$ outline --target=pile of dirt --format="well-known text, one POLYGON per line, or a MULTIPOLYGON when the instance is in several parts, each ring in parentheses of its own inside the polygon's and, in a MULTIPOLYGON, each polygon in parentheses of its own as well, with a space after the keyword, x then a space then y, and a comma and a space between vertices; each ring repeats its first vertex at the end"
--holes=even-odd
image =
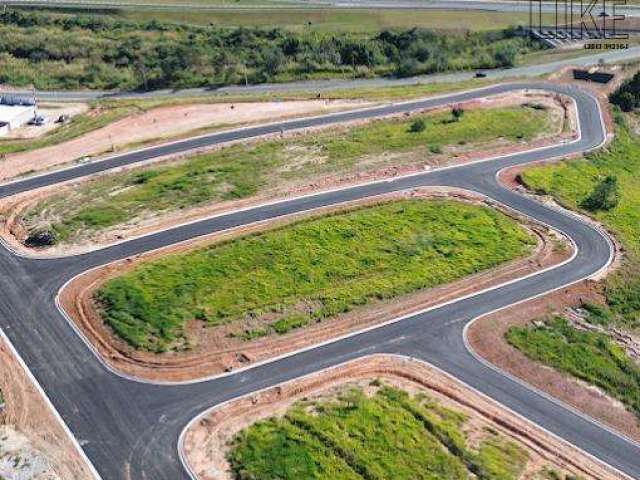
POLYGON ((0 432, 0 478, 15 479, 60 480, 74 479, 81 480, 94 478, 60 422, 14 355, 4 339, 0 338, 0 386, 5 402, 5 407, 2 413, 0 432))

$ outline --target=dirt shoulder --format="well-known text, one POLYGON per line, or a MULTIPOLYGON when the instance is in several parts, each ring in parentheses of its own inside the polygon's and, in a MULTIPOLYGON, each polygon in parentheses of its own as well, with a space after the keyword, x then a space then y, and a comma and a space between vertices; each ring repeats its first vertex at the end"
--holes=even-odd
MULTIPOLYGON (((274 120, 280 120, 303 115, 327 113, 371 105, 370 102, 351 100, 296 100, 298 101, 230 103, 212 103, 181 105, 154 108, 134 114, 74 139, 55 145, 32 151, 8 154, 0 166, 0 181, 18 176, 59 166, 87 157, 97 158, 106 154, 121 153, 132 148, 164 141, 187 134, 202 134, 207 130, 227 128, 234 126, 274 120)), ((97 109, 90 113, 99 114, 101 110, 97 109)))
POLYGON ((296 215, 270 222, 264 222, 176 245, 117 262, 88 272, 74 279, 59 295, 60 304, 102 356, 114 369, 130 375, 151 380, 182 381, 205 377, 236 369, 380 323, 514 279, 564 260, 571 255, 571 248, 565 238, 543 226, 537 224, 479 195, 463 191, 438 188, 431 188, 391 194, 321 210, 312 214, 296 215), (243 234, 262 231, 301 219, 364 205, 412 197, 427 198, 448 198, 497 208, 529 228, 539 240, 537 247, 531 255, 443 286, 398 297, 393 300, 376 302, 325 322, 320 323, 279 336, 274 335, 251 341, 229 335, 243 326, 238 324, 209 328, 202 322, 194 320, 187 324, 186 333, 191 350, 182 352, 170 352, 159 354, 137 351, 121 340, 102 321, 93 298, 93 292, 109 279, 130 269, 141 262, 233 238, 243 234))
POLYGON ((86 464, 77 451, 68 435, 4 340, 0 337, 0 386, 6 405, 0 413, 0 473, 4 473, 5 462, 7 458, 15 460, 14 467, 15 478, 71 479, 80 480, 93 478, 86 464))
POLYGON ((225 455, 228 450, 230 441, 236 433, 259 420, 273 416, 283 415, 292 404, 299 400, 326 397, 345 385, 358 385, 364 388, 373 380, 378 379, 413 393, 425 393, 434 398, 443 406, 462 412, 468 416, 472 431, 467 432, 470 437, 482 430, 488 428, 498 432, 526 449, 530 457, 525 475, 532 475, 546 467, 590 479, 606 480, 624 478, 609 468, 583 453, 571 445, 547 433, 530 422, 473 390, 451 377, 421 361, 386 355, 376 355, 357 360, 267 389, 226 403, 206 413, 195 421, 185 432, 182 448, 190 468, 200 480, 228 480, 232 478, 225 455))
MULTIPOLYGON (((13 248, 26 254, 48 256, 76 254, 100 248, 132 238, 171 228, 177 225, 242 208, 246 208, 270 201, 276 201, 335 188, 347 187, 378 180, 386 179, 447 166, 464 164, 473 161, 554 144, 563 139, 575 138, 577 134, 577 122, 574 108, 566 98, 535 91, 518 91, 461 104, 466 109, 484 109, 536 103, 546 106, 557 130, 547 132, 533 141, 515 143, 500 139, 481 145, 454 145, 444 149, 441 154, 427 155, 422 151, 398 155, 391 151, 374 159, 364 159, 349 172, 331 175, 311 173, 302 180, 278 181, 276 186, 262 191, 251 197, 240 200, 224 201, 213 201, 199 206, 158 213, 148 213, 139 218, 134 218, 119 226, 96 232, 70 244, 60 244, 49 248, 34 250, 25 246, 24 241, 28 234, 23 218, 36 204, 52 194, 67 193, 72 196, 74 189, 95 177, 32 191, 0 201, 0 236, 13 248)), ((355 125, 366 123, 361 121, 330 128, 338 133, 355 125)), ((177 162, 185 159, 183 155, 153 162, 177 162)), ((308 135, 310 130, 286 134, 291 138, 308 135)), ((433 113, 446 110, 447 108, 428 110, 433 113)), ((257 139, 246 143, 257 143, 265 139, 257 139)))

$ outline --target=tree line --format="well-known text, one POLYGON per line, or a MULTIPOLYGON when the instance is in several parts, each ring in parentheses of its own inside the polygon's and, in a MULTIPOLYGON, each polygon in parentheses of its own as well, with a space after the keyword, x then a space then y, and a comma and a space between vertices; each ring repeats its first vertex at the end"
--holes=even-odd
POLYGON ((486 32, 441 33, 425 29, 387 30, 372 34, 316 34, 294 32, 279 28, 228 28, 217 26, 198 26, 152 21, 136 22, 99 15, 77 15, 8 10, 0 14, 0 82, 21 86, 32 84, 41 89, 67 88, 136 89, 144 90, 263 83, 314 78, 388 76, 399 77, 467 69, 484 69, 513 66, 519 54, 543 47, 521 35, 514 29, 486 32))

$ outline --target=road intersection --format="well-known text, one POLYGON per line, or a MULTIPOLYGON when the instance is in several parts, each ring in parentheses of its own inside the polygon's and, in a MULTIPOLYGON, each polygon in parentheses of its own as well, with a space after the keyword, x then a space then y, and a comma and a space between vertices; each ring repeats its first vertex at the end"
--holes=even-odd
POLYGON ((527 83, 505 84, 439 97, 234 130, 171 143, 1 185, 0 198, 176 153, 235 140, 249 139, 280 132, 442 106, 521 89, 542 89, 572 97, 577 108, 581 136, 575 141, 459 166, 280 201, 208 218, 76 256, 44 259, 21 257, 7 249, 0 248, 0 327, 15 347, 103 479, 170 479, 189 478, 178 453, 178 439, 185 426, 197 415, 221 402, 372 353, 390 353, 413 357, 432 364, 631 477, 640 479, 640 446, 479 361, 465 345, 464 328, 477 317, 591 277, 607 266, 613 257, 611 243, 603 233, 572 214, 549 207, 499 186, 496 175, 503 168, 592 150, 602 145, 606 136, 599 105, 591 95, 574 87, 532 81, 527 83), (84 271, 126 257, 218 231, 345 202, 425 186, 449 186, 473 190, 567 234, 576 243, 577 255, 565 264, 450 303, 240 371, 201 381, 175 385, 150 383, 124 377, 108 369, 57 307, 56 297, 64 284, 84 271))

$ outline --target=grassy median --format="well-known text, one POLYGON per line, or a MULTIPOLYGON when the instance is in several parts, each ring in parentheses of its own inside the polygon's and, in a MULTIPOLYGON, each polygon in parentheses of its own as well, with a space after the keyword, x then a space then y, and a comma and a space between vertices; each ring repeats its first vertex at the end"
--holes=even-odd
POLYGON ((492 431, 482 431, 475 447, 468 446, 466 427, 467 418, 459 412, 442 406, 436 401, 424 395, 411 396, 402 390, 382 385, 375 393, 367 395, 359 388, 354 387, 341 392, 337 398, 298 402, 281 418, 272 418, 256 423, 236 436, 228 456, 234 477, 240 480, 258 479, 265 480, 331 479, 338 480, 384 479, 409 480, 480 479, 513 480, 520 478, 528 461, 528 453, 517 444, 492 431))
POLYGON ((184 322, 197 318, 210 327, 234 323, 242 326, 237 334, 246 340, 270 334, 281 334, 352 310, 357 307, 452 281, 526 254, 536 241, 513 220, 490 208, 449 201, 429 201, 416 199, 398 201, 303 221, 289 226, 145 263, 107 282, 96 294, 105 321, 120 336, 136 348, 162 352, 184 342, 184 322))
POLYGON ((470 110, 457 120, 449 113, 428 113, 405 119, 382 120, 343 131, 329 131, 308 136, 249 145, 237 145, 214 152, 163 165, 155 165, 98 177, 72 190, 46 198, 25 213, 24 220, 28 231, 34 235, 45 230, 52 232, 57 241, 70 243, 121 224, 163 213, 219 201, 242 199, 267 191, 281 190, 283 185, 303 184, 315 177, 342 175, 384 167, 420 164, 444 151, 469 149, 469 145, 479 147, 501 139, 508 142, 527 141, 557 127, 544 109, 517 106, 482 110, 470 110), (417 118, 424 121, 423 131, 411 131, 411 125, 417 118))

